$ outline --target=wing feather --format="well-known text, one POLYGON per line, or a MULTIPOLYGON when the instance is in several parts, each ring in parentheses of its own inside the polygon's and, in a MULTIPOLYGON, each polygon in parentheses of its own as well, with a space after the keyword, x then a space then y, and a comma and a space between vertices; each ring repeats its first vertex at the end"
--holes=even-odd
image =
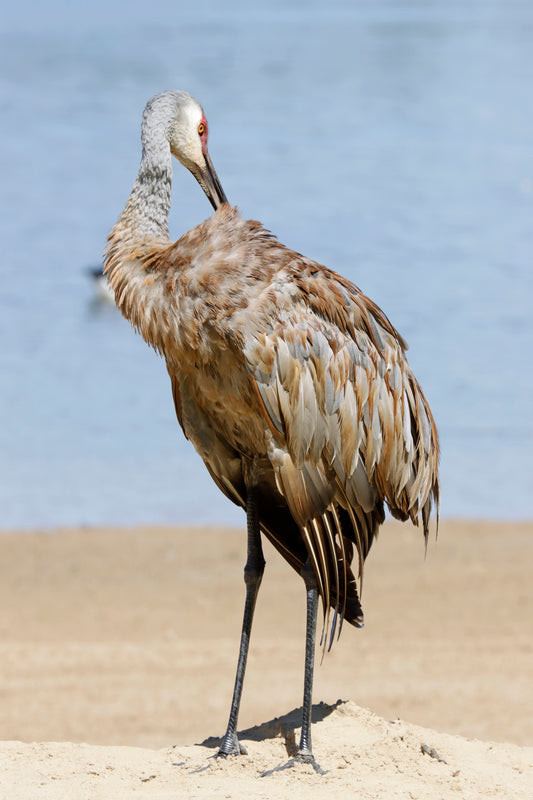
POLYGON ((383 517, 383 500, 394 515, 417 523, 420 517, 426 535, 432 500, 438 500, 437 460, 438 446, 436 431, 427 403, 405 357, 405 344, 379 309, 345 281, 336 300, 347 306, 333 310, 309 291, 299 306, 292 297, 291 315, 280 314, 278 322, 245 351, 246 361, 271 437, 268 453, 276 475, 277 485, 301 531, 317 577, 324 608, 324 627, 330 624, 329 608, 334 608, 330 645, 335 627, 342 623, 349 597, 358 597, 350 566, 354 544, 358 557, 360 582, 365 559, 383 517))

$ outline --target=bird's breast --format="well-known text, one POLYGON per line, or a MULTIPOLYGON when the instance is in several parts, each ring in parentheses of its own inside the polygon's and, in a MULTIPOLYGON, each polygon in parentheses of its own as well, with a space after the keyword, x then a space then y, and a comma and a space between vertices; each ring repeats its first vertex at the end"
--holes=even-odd
POLYGON ((169 372, 173 384, 177 415, 186 435, 191 440, 204 460, 208 458, 215 447, 222 445, 234 452, 246 457, 255 458, 267 457, 267 442, 268 426, 258 407, 258 400, 249 375, 242 362, 230 349, 226 348, 219 351, 211 360, 189 363, 184 360, 178 365, 169 365, 169 372))

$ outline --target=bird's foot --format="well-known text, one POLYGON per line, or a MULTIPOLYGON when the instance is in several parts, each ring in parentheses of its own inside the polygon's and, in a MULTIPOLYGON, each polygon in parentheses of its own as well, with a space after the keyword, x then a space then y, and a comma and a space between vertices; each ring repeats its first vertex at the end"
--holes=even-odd
POLYGON ((247 755, 248 753, 246 748, 238 740, 236 733, 227 732, 224 737, 221 745, 216 755, 217 759, 219 756, 224 758, 230 755, 247 755))
POLYGON ((205 771, 214 766, 214 762, 210 759, 218 760, 220 758, 225 758, 229 756, 247 755, 247 750, 238 740, 236 734, 229 734, 227 732, 218 751, 214 755, 209 756, 210 762, 204 766, 192 771, 190 774, 194 774, 205 771))
POLYGON ((299 753, 284 764, 264 772, 260 774, 260 777, 267 777, 273 775, 274 773, 294 768, 298 764, 310 764, 316 773, 322 775, 326 774, 327 771, 321 768, 311 753, 299 753))

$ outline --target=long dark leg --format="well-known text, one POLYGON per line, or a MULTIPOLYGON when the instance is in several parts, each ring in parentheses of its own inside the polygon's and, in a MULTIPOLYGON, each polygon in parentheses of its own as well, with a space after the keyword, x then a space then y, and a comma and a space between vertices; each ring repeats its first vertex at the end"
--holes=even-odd
POLYGON ((304 685, 302 724, 300 743, 297 756, 299 760, 313 762, 311 739, 311 722, 315 648, 318 596, 317 581, 310 561, 308 558, 306 563, 302 569, 301 574, 306 587, 307 604, 306 639, 305 654, 304 685))
POLYGON ((300 572, 306 586, 307 608, 305 658, 303 708, 301 736, 297 755, 285 764, 262 773, 260 777, 266 777, 280 771, 292 768, 296 762, 311 764, 316 773, 325 774, 324 770, 317 764, 312 753, 311 736, 312 695, 313 683, 316 630, 316 624, 318 601, 318 591, 316 577, 309 558, 300 572))
POLYGON ((255 605, 264 570, 265 562, 263 555, 257 510, 253 488, 249 488, 247 496, 246 512, 247 516, 247 560, 244 571, 244 578, 246 586, 246 596, 240 646, 233 696, 227 730, 218 753, 221 757, 233 754, 246 753, 245 749, 239 744, 237 737, 237 727, 239 710, 248 653, 249 643, 255 605))

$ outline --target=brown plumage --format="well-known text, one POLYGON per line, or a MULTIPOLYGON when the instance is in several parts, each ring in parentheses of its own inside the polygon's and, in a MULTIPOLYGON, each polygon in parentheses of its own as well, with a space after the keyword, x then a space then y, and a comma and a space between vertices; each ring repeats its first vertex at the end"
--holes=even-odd
POLYGON ((257 222, 244 220, 227 202, 207 153, 207 124, 200 105, 184 92, 166 92, 150 100, 143 119, 143 155, 139 175, 123 213, 110 236, 105 268, 119 308, 145 340, 166 359, 179 424, 202 458, 214 480, 228 498, 247 509, 265 535, 298 573, 310 565, 323 604, 325 629, 330 643, 344 620, 361 627, 363 618, 352 562, 357 552, 358 578, 387 506, 394 517, 421 525, 426 541, 432 502, 438 503, 438 436, 429 406, 405 356, 406 344, 382 311, 352 283, 325 267, 284 246, 257 222), (194 173, 216 210, 213 216, 171 244, 168 238, 167 222, 170 199, 171 152, 194 173))

